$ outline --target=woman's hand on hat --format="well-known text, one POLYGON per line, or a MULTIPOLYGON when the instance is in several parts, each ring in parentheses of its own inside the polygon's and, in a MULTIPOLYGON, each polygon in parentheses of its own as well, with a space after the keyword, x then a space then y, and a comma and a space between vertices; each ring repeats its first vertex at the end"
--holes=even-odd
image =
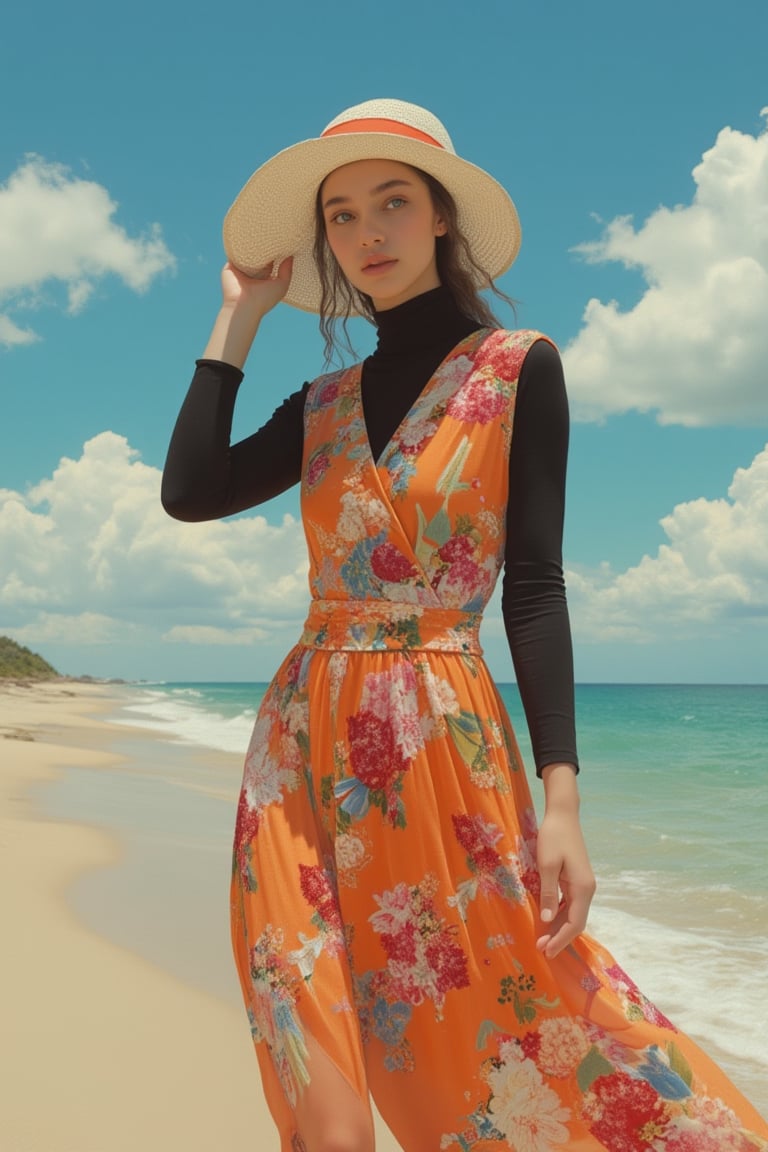
POLYGON ((276 271, 273 265, 269 265, 250 276, 227 261, 221 273, 222 301, 224 307, 237 307, 244 306, 255 309, 262 317, 283 299, 289 287, 292 273, 293 263, 292 256, 280 261, 276 271))
POLYGON ((263 275, 250 276, 228 263, 224 267, 221 274, 222 304, 203 354, 204 358, 218 360, 242 369, 262 319, 285 295, 290 284, 293 262, 291 257, 282 260, 273 276, 271 268, 263 270, 263 275))

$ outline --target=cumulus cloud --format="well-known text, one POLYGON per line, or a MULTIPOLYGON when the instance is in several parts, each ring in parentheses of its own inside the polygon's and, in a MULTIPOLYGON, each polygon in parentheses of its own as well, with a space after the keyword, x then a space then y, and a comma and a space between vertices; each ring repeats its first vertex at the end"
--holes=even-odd
POLYGON ((590 262, 617 262, 641 272, 647 287, 636 306, 623 311, 615 301, 590 300, 583 315, 583 327, 563 353, 576 418, 592 419, 627 410, 655 411, 660 422, 694 426, 768 421, 768 108, 761 110, 767 125, 755 136, 725 127, 692 173, 696 189, 691 204, 657 208, 638 229, 629 215, 610 221, 599 240, 576 249, 590 262))
POLYGON ((37 337, 32 331, 17 324, 8 314, 16 309, 39 305, 40 293, 46 283, 58 282, 65 287, 68 312, 77 313, 85 306, 98 280, 109 274, 117 276, 137 293, 146 290, 158 274, 174 269, 175 259, 164 242, 158 224, 151 224, 142 236, 132 237, 114 219, 118 207, 106 189, 97 183, 79 178, 62 165, 51 163, 38 156, 29 156, 0 188, 0 299, 5 315, 0 315, 0 344, 8 346, 28 344, 37 337))
POLYGON ((256 627, 248 628, 239 628, 235 631, 207 626, 189 625, 191 626, 175 626, 164 633, 162 639, 171 642, 224 646, 236 645, 249 646, 260 641, 266 640, 269 634, 268 629, 256 627))
POLYGON ((14 345, 23 345, 32 343, 37 341, 38 337, 31 329, 25 329, 20 327, 16 324, 8 317, 0 314, 0 346, 10 347, 14 345))
MULTIPOLYGON (((27 645, 76 650, 85 667, 94 663, 81 654, 146 649, 150 667, 172 659, 177 667, 196 649, 252 650, 251 669, 261 653, 270 670, 299 634, 308 602, 306 550, 301 526, 291 515, 274 524, 260 515, 202 524, 180 524, 167 517, 159 503, 160 471, 143 463, 124 437, 106 431, 86 442, 78 459, 63 458, 55 472, 26 493, 0 489, 0 629, 27 645)), ((649 643, 714 635, 720 628, 752 632, 768 627, 768 444, 747 467, 737 470, 726 495, 717 500, 698 499, 676 506, 662 522, 668 542, 627 570, 570 571, 567 575, 574 632, 579 642, 649 643)), ((504 644, 496 596, 489 611, 483 634, 493 643, 504 644)))
POLYGON ((36 615, 34 622, 13 630, 15 639, 22 643, 42 644, 47 643, 62 644, 70 646, 87 646, 113 644, 130 639, 137 631, 135 623, 128 621, 121 621, 102 614, 85 612, 73 615, 43 611, 36 615))
POLYGON ((679 505, 660 522, 669 541, 661 546, 655 556, 644 556, 638 564, 618 574, 606 566, 596 572, 568 572, 568 583, 576 634, 583 639, 649 642, 661 636, 685 635, 704 628, 734 624, 752 627, 768 627, 768 444, 747 467, 736 471, 726 498, 693 500, 679 505))
POLYGON ((301 526, 289 515, 276 525, 257 515, 234 520, 191 525, 173 522, 159 505, 160 471, 144 464, 123 437, 105 431, 87 442, 79 459, 62 459, 54 474, 24 494, 10 490, 0 491, 0 610, 4 629, 25 643, 59 642, 86 645, 125 640, 138 630, 173 643, 254 643, 290 624, 294 633, 303 619, 308 598, 306 551, 301 526))

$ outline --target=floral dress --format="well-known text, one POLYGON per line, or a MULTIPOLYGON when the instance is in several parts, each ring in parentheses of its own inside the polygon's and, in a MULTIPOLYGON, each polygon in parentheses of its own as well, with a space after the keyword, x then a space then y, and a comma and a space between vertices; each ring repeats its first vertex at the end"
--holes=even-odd
POLYGON ((405 1152, 574 1149, 625 1152, 749 1152, 768 1149, 768 1127, 719 1069, 648 1000, 607 952, 585 934, 552 961, 535 949, 539 926, 535 815, 515 736, 482 657, 477 629, 504 560, 506 502, 524 497, 507 489, 516 385, 526 353, 540 334, 485 329, 460 342, 434 374, 376 462, 372 457, 363 417, 360 365, 314 380, 306 399, 302 510, 310 557, 311 605, 303 636, 286 658, 264 697, 247 754, 235 836, 231 908, 234 949, 266 1094, 285 1151, 303 1147, 293 1108, 312 1073, 305 1040, 311 1034, 360 1097, 369 1093, 405 1152))

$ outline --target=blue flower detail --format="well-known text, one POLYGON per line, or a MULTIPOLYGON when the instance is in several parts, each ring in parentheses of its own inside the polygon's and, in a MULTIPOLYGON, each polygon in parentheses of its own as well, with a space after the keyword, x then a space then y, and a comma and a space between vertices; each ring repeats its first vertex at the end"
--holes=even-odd
POLYGON ((391 486, 394 494, 401 495, 407 492, 409 482, 416 472, 416 468, 413 461, 398 451, 393 451, 386 461, 386 465, 391 475, 391 486))
POLYGON ((385 539, 385 532, 359 542, 352 550, 348 560, 341 566, 340 573, 346 589, 353 598, 362 599, 376 592, 376 588, 372 580, 371 556, 375 547, 385 539))
POLYGON ((691 1095, 691 1091, 679 1075, 672 1070, 660 1057, 658 1046, 654 1045, 648 1050, 649 1062, 638 1066, 638 1072, 659 1094, 663 1098, 669 1100, 681 1100, 691 1095))
POLYGON ((369 788, 355 777, 341 779, 334 787, 334 794, 337 800, 341 800, 340 808, 354 819, 358 819, 364 817, 370 808, 369 788))
POLYGON ((401 1042, 405 1029, 411 1018, 412 1012, 410 1005, 400 1001, 390 1005, 383 997, 377 997, 373 1007, 373 1023, 375 1035, 384 1043, 391 1046, 396 1046, 401 1042))

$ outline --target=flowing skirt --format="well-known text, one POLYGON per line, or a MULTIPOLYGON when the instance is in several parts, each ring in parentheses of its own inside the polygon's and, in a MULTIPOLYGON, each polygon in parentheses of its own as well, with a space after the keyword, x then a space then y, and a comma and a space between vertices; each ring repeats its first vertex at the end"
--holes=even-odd
POLYGON ((285 660, 263 700, 246 759, 236 830, 232 888, 233 946, 265 1089, 284 1152, 301 1146, 293 1107, 313 1074, 305 1043, 311 1035, 361 1099, 370 1094, 404 1152, 576 1149, 617 1152, 753 1152, 768 1149, 768 1127, 717 1066, 661 1013, 598 943, 585 934, 552 961, 534 947, 540 932, 535 814, 509 718, 480 656, 472 650, 351 650, 317 646, 298 645, 285 660))

